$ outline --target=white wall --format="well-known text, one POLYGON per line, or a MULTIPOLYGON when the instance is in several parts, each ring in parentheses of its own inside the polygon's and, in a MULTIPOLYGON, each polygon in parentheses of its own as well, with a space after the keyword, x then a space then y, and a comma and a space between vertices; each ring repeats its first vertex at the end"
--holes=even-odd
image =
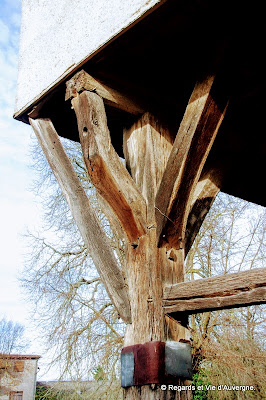
POLYGON ((137 19, 147 11, 162 0, 52 0, 22 0, 22 19, 17 94, 15 112, 22 110, 50 88, 70 70, 74 69, 81 62, 137 19))

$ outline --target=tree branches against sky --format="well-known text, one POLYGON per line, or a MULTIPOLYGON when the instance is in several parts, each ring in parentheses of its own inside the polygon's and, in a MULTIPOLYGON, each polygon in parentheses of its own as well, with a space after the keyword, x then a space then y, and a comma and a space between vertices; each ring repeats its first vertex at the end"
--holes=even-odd
POLYGON ((20 27, 20 0, 0 0, 0 216, 1 220, 0 241, 1 254, 0 265, 0 312, 8 318, 23 321, 25 314, 20 297, 16 277, 23 264, 21 241, 21 234, 31 219, 35 219, 34 213, 33 194, 27 190, 30 184, 32 171, 29 167, 29 147, 31 131, 30 127, 13 119, 16 90, 18 55, 20 27))
MULTIPOLYGON (((40 221, 34 194, 28 190, 32 183, 34 171, 31 167, 30 145, 33 139, 33 134, 30 126, 17 121, 13 119, 17 80, 21 8, 21 0, 0 0, 0 219, 1 223, 0 236, 0 249, 1 253, 0 264, 0 319, 4 317, 8 320, 16 321, 25 326, 25 337, 31 339, 32 345, 28 351, 32 354, 42 354, 43 357, 40 362, 41 371, 42 375, 45 370, 45 361, 47 356, 44 352, 42 343, 37 336, 38 332, 34 331, 35 341, 32 337, 32 325, 30 320, 29 307, 23 300, 23 296, 20 290, 18 279, 25 262, 24 254, 27 241, 22 239, 27 227, 34 230, 40 221)), ((55 378, 55 372, 51 376, 55 378)))

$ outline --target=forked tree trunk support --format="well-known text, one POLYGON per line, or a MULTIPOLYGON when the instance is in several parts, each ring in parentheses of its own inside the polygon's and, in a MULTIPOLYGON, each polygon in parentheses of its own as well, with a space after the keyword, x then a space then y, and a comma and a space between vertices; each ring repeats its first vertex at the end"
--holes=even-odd
MULTIPOLYGON (((222 101, 216 102, 217 86, 213 75, 197 83, 193 91, 177 134, 131 99, 96 80, 82 70, 67 83, 67 99, 71 99, 76 116, 84 159, 91 179, 100 194, 123 230, 123 236, 127 239, 126 254, 125 278, 119 268, 112 252, 105 243, 105 235, 96 222, 86 196, 77 178, 74 178, 70 163, 59 143, 50 120, 31 120, 32 125, 40 141, 52 168, 61 186, 85 242, 94 255, 93 259, 108 292, 123 319, 128 323, 125 339, 125 346, 132 346, 152 342, 164 343, 168 341, 187 342, 190 336, 186 324, 186 318, 178 322, 171 316, 165 315, 166 298, 163 293, 184 281, 184 258, 210 206, 221 186, 221 182, 212 170, 201 178, 203 167, 225 113, 228 99, 223 97, 222 101), (139 116, 132 126, 124 130, 123 145, 126 165, 125 167, 113 148, 105 114, 104 103, 139 116), (104 248, 105 257, 100 256, 104 248), (89 230, 94 231, 90 237, 89 230)), ((159 385, 147 385, 127 387, 124 392, 124 400, 138 400, 187 399, 191 398, 191 391, 162 391, 159 385)), ((176 378, 176 384, 185 384, 184 379, 176 378)))

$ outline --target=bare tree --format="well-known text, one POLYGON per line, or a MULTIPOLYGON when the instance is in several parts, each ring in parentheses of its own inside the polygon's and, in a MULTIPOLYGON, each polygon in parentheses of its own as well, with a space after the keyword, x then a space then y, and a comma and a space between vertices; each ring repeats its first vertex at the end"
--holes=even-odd
MULTIPOLYGON (((194 364, 195 371, 198 371, 202 379, 218 387, 219 384, 234 385, 249 385, 255 388, 254 392, 241 393, 242 398, 249 398, 254 395, 257 399, 264 398, 263 388, 265 381, 265 373, 262 361, 265 357, 263 326, 265 319, 263 312, 263 306, 254 306, 241 309, 225 310, 192 315, 190 320, 193 342, 194 364)), ((200 277, 206 277, 262 267, 265 259, 265 245, 263 241, 265 232, 265 212, 263 208, 226 195, 221 194, 216 199, 201 229, 187 258, 186 266, 189 279, 196 279, 200 277)), ((239 394, 230 391, 208 392, 208 398, 231 399, 239 394)))
POLYGON ((25 329, 23 325, 17 322, 12 321, 7 319, 3 317, 0 321, 0 354, 5 354, 7 355, 13 353, 11 352, 16 352, 21 353, 19 352, 25 351, 29 344, 27 340, 25 339, 24 334, 25 329))

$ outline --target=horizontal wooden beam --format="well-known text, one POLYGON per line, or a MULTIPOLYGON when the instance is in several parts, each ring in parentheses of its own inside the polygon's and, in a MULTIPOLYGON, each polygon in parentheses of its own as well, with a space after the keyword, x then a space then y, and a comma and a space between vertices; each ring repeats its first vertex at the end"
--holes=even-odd
POLYGON ((128 323, 131 321, 131 316, 130 305, 126 283, 121 270, 117 262, 112 249, 109 245, 104 231, 100 224, 94 211, 90 205, 88 198, 79 180, 63 147, 56 131, 50 119, 29 119, 31 125, 38 139, 44 153, 59 184, 83 239, 91 257, 97 269, 103 283, 110 298, 117 310, 123 320, 128 323))
POLYGON ((139 115, 145 112, 145 109, 137 101, 122 93, 106 85, 93 77, 83 70, 74 75, 69 81, 66 82, 66 89, 65 100, 73 98, 77 96, 77 94, 85 90, 96 93, 103 98, 104 103, 134 115, 139 115))
POLYGON ((261 304, 266 303, 266 269, 257 269, 215 277, 202 279, 166 286, 164 290, 164 307, 165 313, 180 312, 186 312, 190 314, 200 312, 211 311, 221 309, 243 307, 248 305, 261 304))

